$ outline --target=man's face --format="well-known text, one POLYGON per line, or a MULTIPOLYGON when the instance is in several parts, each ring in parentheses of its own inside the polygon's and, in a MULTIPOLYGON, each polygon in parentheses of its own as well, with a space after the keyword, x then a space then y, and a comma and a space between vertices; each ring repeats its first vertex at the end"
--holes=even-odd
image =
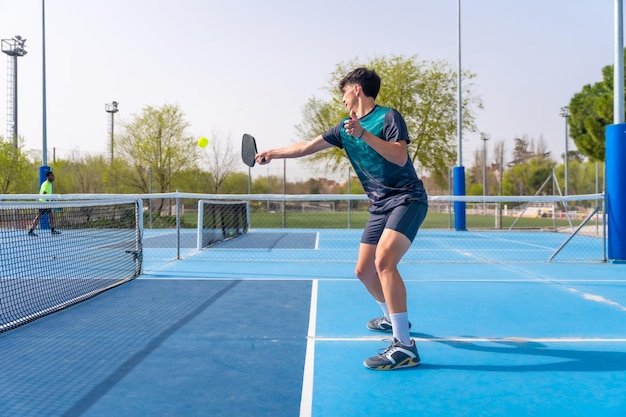
POLYGON ((54 174, 50 174, 48 177, 48 180, 51 182, 55 181, 54 180, 54 174))
POLYGON ((356 84, 349 84, 344 86, 343 90, 343 96, 342 101, 347 108, 349 113, 350 113, 355 109, 358 102, 357 97, 358 99, 358 94, 360 86, 356 84))

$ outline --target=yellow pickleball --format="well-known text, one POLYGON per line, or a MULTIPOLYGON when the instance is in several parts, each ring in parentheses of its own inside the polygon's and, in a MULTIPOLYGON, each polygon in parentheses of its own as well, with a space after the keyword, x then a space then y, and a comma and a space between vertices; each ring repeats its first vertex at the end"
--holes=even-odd
POLYGON ((207 138, 205 137, 200 137, 197 142, 198 146, 202 148, 205 148, 208 144, 209 142, 207 138))

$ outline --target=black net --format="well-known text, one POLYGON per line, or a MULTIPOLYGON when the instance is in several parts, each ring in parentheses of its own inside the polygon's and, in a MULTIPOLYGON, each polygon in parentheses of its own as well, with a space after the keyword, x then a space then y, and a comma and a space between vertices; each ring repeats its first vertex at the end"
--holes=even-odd
POLYGON ((20 202, 0 204, 0 333, 91 297, 108 289, 137 277, 141 272, 142 254, 139 223, 140 203, 136 201, 95 201, 28 203, 20 202))
POLYGON ((247 232, 248 226, 248 203, 244 201, 214 201, 200 200, 199 205, 199 219, 198 224, 201 225, 199 232, 201 241, 201 247, 207 247, 223 241, 237 237, 247 232))

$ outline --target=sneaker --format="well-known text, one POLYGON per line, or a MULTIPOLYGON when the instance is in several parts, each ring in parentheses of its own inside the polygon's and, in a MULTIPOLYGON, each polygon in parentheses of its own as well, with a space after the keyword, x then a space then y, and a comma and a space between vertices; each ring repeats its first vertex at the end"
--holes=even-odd
MULTIPOLYGON (((387 318, 383 316, 383 317, 370 320, 367 324, 367 327, 369 330, 383 332, 392 332, 392 323, 387 318)), ((411 329, 411 324, 409 321, 409 329, 411 329)))
POLYGON ((404 346, 397 338, 393 338, 391 345, 388 348, 380 350, 378 355, 365 360, 363 363, 365 367, 374 370, 390 370, 414 367, 420 365, 420 358, 414 340, 411 340, 411 346, 404 346))
POLYGON ((33 230, 29 230, 28 235, 29 236, 34 236, 34 237, 38 236, 33 230))
POLYGON ((57 235, 61 234, 61 232, 57 230, 51 230, 51 234, 53 235, 57 235))

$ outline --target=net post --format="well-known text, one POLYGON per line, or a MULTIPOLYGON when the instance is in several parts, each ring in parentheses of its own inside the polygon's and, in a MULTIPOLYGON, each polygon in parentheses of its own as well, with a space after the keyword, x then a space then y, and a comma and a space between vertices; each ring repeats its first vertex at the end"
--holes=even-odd
POLYGON ((198 251, 202 250, 203 244, 202 238, 203 226, 203 211, 204 201, 199 199, 198 204, 198 210, 197 231, 197 249, 198 251))
POLYGON ((181 259, 180 254, 180 217, 181 213, 180 208, 180 199, 179 190, 176 190, 176 220, 177 242, 177 255, 176 259, 179 260, 181 259))
POLYGON ((142 247, 143 249, 143 230, 144 232, 143 223, 143 201, 140 197, 136 201, 136 211, 137 209, 136 218, 137 223, 136 226, 135 249, 136 253, 140 253, 142 258, 135 258, 136 268, 135 276, 139 276, 142 272, 143 260, 142 247))
POLYGON ((606 126, 606 149, 605 153, 606 169, 606 185, 608 205, 607 207, 608 221, 608 258, 612 260, 622 261, 626 261, 626 164, 623 163, 623 156, 626 155, 626 122, 606 126))
POLYGON ((250 228, 250 200, 247 200, 246 203, 246 211, 244 215, 246 216, 245 221, 246 223, 243 232, 246 233, 247 233, 250 228))
POLYGON ((137 199, 137 231, 138 235, 137 237, 137 241, 141 243, 142 241, 144 229, 144 222, 143 205, 143 201, 141 198, 137 199))

